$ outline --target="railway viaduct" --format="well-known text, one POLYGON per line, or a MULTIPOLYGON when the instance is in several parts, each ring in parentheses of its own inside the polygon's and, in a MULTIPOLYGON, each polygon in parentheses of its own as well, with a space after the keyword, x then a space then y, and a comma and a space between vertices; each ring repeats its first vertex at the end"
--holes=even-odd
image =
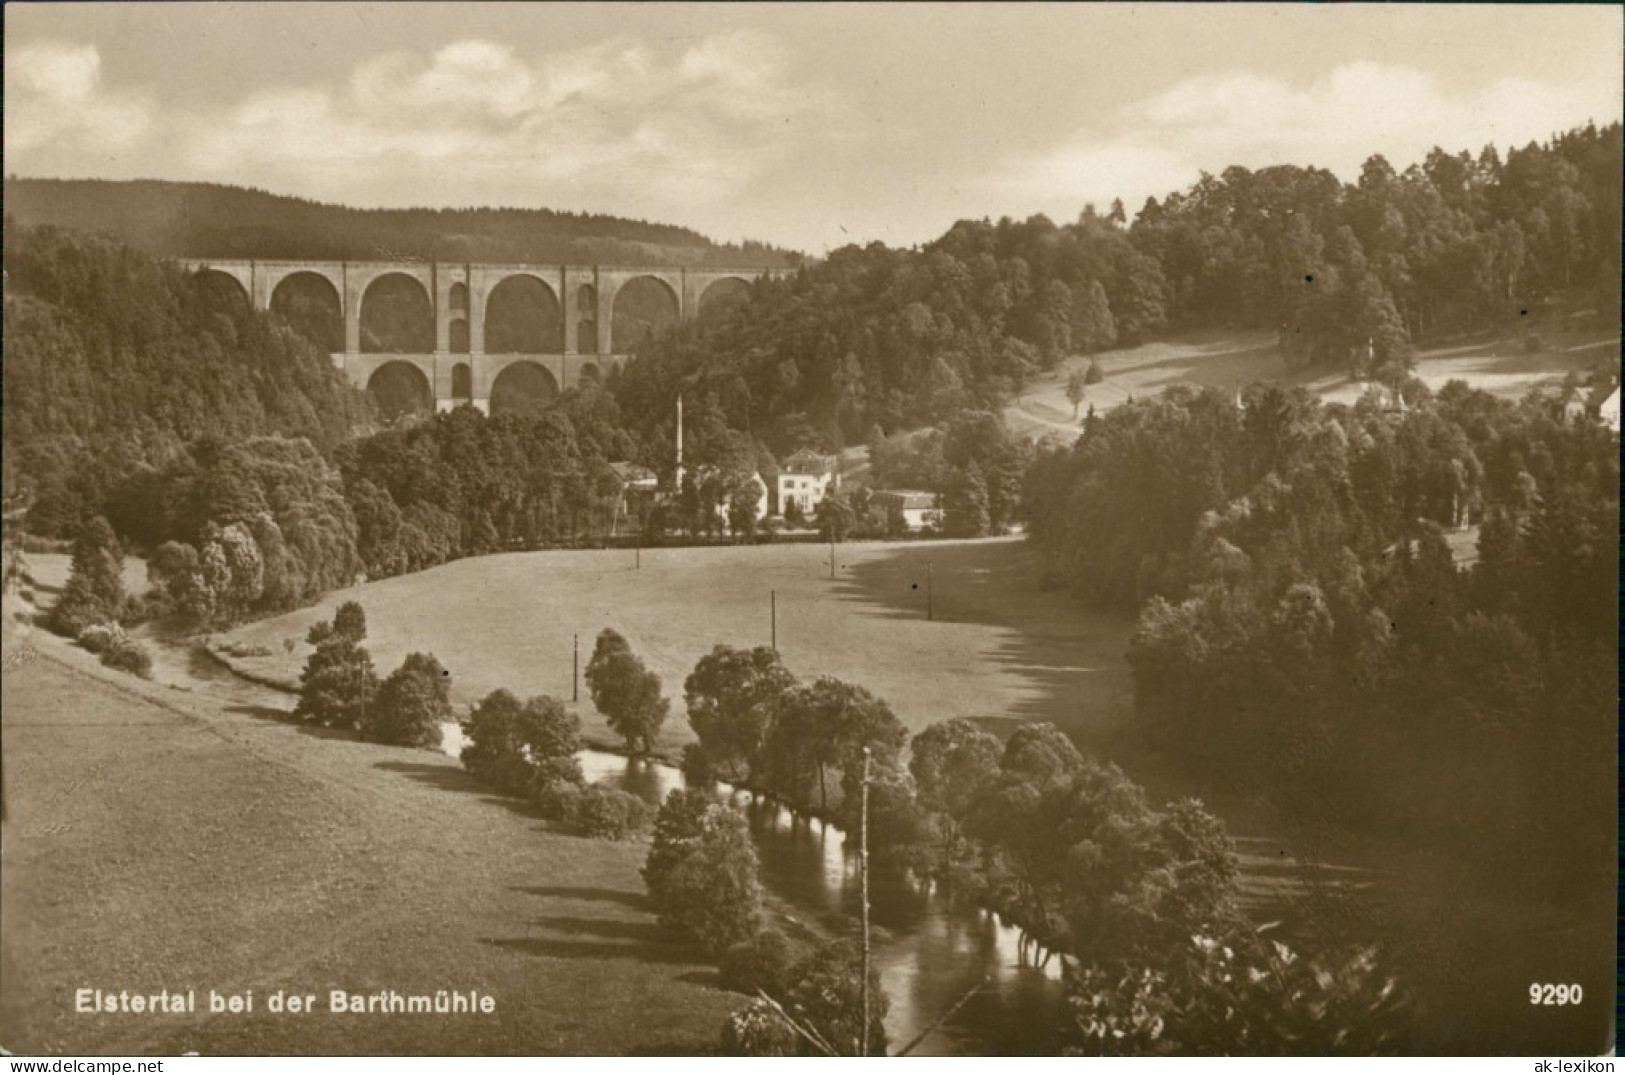
POLYGON ((775 275, 781 270, 467 263, 424 261, 282 261, 186 258, 181 263, 198 275, 232 280, 253 308, 284 310, 297 294, 331 316, 332 361, 360 388, 377 390, 382 375, 444 411, 466 402, 489 413, 493 389, 522 386, 529 394, 556 394, 622 365, 631 347, 649 332, 692 317, 715 301, 736 301, 756 278, 775 275), (379 307, 407 310, 420 329, 408 337, 383 338, 367 329, 379 307), (508 329, 489 341, 487 329, 497 313, 508 329))

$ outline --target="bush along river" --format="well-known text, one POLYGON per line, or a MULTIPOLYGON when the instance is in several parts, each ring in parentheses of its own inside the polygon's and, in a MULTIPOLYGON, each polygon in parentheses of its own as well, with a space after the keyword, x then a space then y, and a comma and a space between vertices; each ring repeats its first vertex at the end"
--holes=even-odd
MULTIPOLYGON (((976 993, 912 1050, 912 1055, 1058 1055, 1067 1014, 1059 959, 1040 969, 1020 956, 1019 931, 991 912, 962 901, 951 901, 933 886, 921 884, 902 871, 874 869, 869 882, 874 961, 891 1006, 885 1019, 892 1048, 898 1048, 932 1026, 975 985, 982 983, 976 993)), ((763 887, 802 921, 827 933, 856 933, 861 901, 856 842, 831 823, 801 815, 751 793, 717 785, 718 800, 729 801, 747 817, 756 844, 763 887)), ((621 789, 657 804, 687 781, 674 766, 588 749, 577 755, 587 781, 621 789)), ((461 748, 460 727, 447 724, 442 749, 455 758, 461 748)))
MULTIPOLYGON (((1018 930, 971 903, 953 900, 902 871, 875 868, 869 878, 873 958, 890 1004, 886 1024, 892 1048, 899 1048, 933 1025, 979 981, 977 993, 914 1049, 911 1055, 1058 1055, 1067 1012, 1058 959, 1041 969, 1020 958, 1018 930)), ((829 932, 856 933, 861 904, 857 842, 832 824, 800 815, 752 794, 719 785, 718 794, 747 816, 758 851, 762 883, 769 892, 829 932)), ((624 789, 656 803, 670 790, 684 785, 684 777, 673 766, 586 750, 579 757, 588 781, 624 789)))
MULTIPOLYGON (((1018 931, 988 911, 942 894, 898 871, 874 869, 870 885, 873 958, 890 1003, 886 1023, 892 1048, 900 1048, 935 1023, 974 986, 983 983, 976 993, 913 1049, 913 1055, 1055 1055, 1060 1052, 1067 1015, 1059 959, 1040 969, 1021 957, 1018 931)), ((828 934, 856 933, 861 895, 855 842, 834 825, 803 816, 746 792, 718 786, 718 797, 735 805, 748 818, 758 851, 762 882, 770 897, 796 920, 828 934)), ((177 639, 154 638, 154 679, 273 716, 288 713, 288 691, 242 678, 214 657, 177 639)), ((686 781, 674 766, 587 749, 578 756, 587 781, 620 788, 657 804, 686 781)), ((457 758, 463 742, 459 725, 444 724, 443 752, 457 758)))

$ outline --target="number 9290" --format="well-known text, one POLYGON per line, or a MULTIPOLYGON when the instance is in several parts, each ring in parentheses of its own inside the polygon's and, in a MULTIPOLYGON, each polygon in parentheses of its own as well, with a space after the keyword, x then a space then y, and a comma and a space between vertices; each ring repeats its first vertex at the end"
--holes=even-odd
POLYGON ((1580 984, 1566 984, 1532 983, 1529 987, 1530 1004, 1534 1005, 1547 1006, 1560 1006, 1579 1005, 1583 997, 1583 990, 1580 984))

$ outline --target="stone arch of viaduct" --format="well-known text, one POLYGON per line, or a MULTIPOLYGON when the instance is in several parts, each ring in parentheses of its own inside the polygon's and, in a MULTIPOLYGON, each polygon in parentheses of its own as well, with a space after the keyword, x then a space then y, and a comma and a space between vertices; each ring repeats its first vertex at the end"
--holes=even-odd
POLYGON ((185 259, 181 263, 194 272, 220 273, 236 281, 255 309, 270 309, 278 286, 299 274, 314 274, 332 286, 342 319, 344 346, 332 359, 357 387, 366 388, 377 370, 390 362, 405 362, 420 370, 432 388, 436 409, 446 410, 466 402, 488 412, 492 385, 507 367, 526 362, 545 370, 560 392, 624 364, 631 341, 614 338, 616 302, 628 285, 639 280, 653 280, 668 298, 676 321, 696 316, 714 284, 776 275, 781 270, 751 269, 453 263, 421 261, 271 261, 228 259, 185 259), (519 353, 490 353, 485 349, 488 302, 500 283, 518 277, 531 277, 549 290, 563 321, 556 350, 519 353), (405 353, 363 350, 362 315, 369 287, 387 276, 404 276, 418 282, 434 316, 434 350, 405 353))

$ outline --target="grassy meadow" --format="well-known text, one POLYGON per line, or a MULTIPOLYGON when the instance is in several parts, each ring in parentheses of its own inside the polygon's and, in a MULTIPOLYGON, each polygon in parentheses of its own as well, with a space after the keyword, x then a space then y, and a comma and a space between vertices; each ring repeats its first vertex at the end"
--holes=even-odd
MULTIPOLYGON (((1363 387, 1343 371, 1323 368, 1288 372, 1277 350, 1274 331, 1206 331, 1180 335, 1131 348, 1114 349, 1094 356, 1074 356, 1028 385, 1020 399, 1004 411, 1011 428, 1040 440, 1074 437, 1078 426, 1064 392, 1071 374, 1098 360, 1105 380, 1088 388, 1079 412, 1108 410, 1132 398, 1148 398, 1176 385, 1238 390, 1259 381, 1302 387, 1327 402, 1351 403, 1358 399, 1363 387)), ((1418 353, 1414 375, 1436 391, 1453 378, 1500 397, 1518 398, 1533 389, 1556 390, 1570 372, 1584 376, 1600 359, 1620 359, 1618 331, 1589 317, 1576 317, 1544 326, 1533 349, 1516 333, 1487 336, 1424 349, 1418 353)))
MULTIPOLYGON (((632 551, 536 552, 482 557, 335 592, 315 607, 242 627, 217 641, 269 649, 269 655, 231 660, 235 667, 270 680, 294 683, 309 649, 303 641, 309 625, 349 599, 361 602, 368 616, 368 646, 381 672, 394 668, 410 650, 432 650, 452 673, 454 703, 468 704, 501 686, 523 696, 541 693, 571 699, 572 639, 579 633, 583 671, 599 630, 614 627, 661 679, 674 708, 659 745, 671 754, 692 737, 683 716, 682 681, 714 644, 768 645, 772 634, 771 594, 777 592, 777 643, 786 665, 804 678, 826 673, 864 686, 889 702, 911 732, 948 718, 1052 720, 1086 743, 1112 734, 1129 715, 1132 695, 1125 654, 1131 620, 1087 611, 1062 593, 1039 593, 1034 555, 1017 538, 972 542, 858 543, 836 545, 836 571, 831 579, 829 546, 806 544, 643 550, 639 569, 632 551), (928 564, 933 620, 927 620, 928 564)), ((590 738, 608 742, 613 736, 592 708, 583 676, 579 708, 590 738)))
POLYGON ((6 810, 0 853, 0 1041, 17 1054, 177 1055, 686 1053, 705 1047, 740 998, 718 989, 699 949, 672 941, 656 922, 639 874, 646 847, 581 840, 534 816, 524 804, 488 794, 451 759, 433 752, 384 747, 293 725, 257 691, 228 683, 178 689, 103 669, 93 656, 18 620, 18 601, 7 597, 0 707, 6 810), (496 998, 496 1013, 451 1016, 330 1014, 326 1007, 330 988, 356 993, 476 990, 496 998), (77 989, 196 991, 200 1010, 191 1014, 79 1014, 73 1008, 77 989), (266 1004, 277 990, 316 995, 318 1009, 303 1017, 272 1014, 266 1004), (212 1015, 205 1008, 209 990, 256 996, 254 1013, 212 1015))

